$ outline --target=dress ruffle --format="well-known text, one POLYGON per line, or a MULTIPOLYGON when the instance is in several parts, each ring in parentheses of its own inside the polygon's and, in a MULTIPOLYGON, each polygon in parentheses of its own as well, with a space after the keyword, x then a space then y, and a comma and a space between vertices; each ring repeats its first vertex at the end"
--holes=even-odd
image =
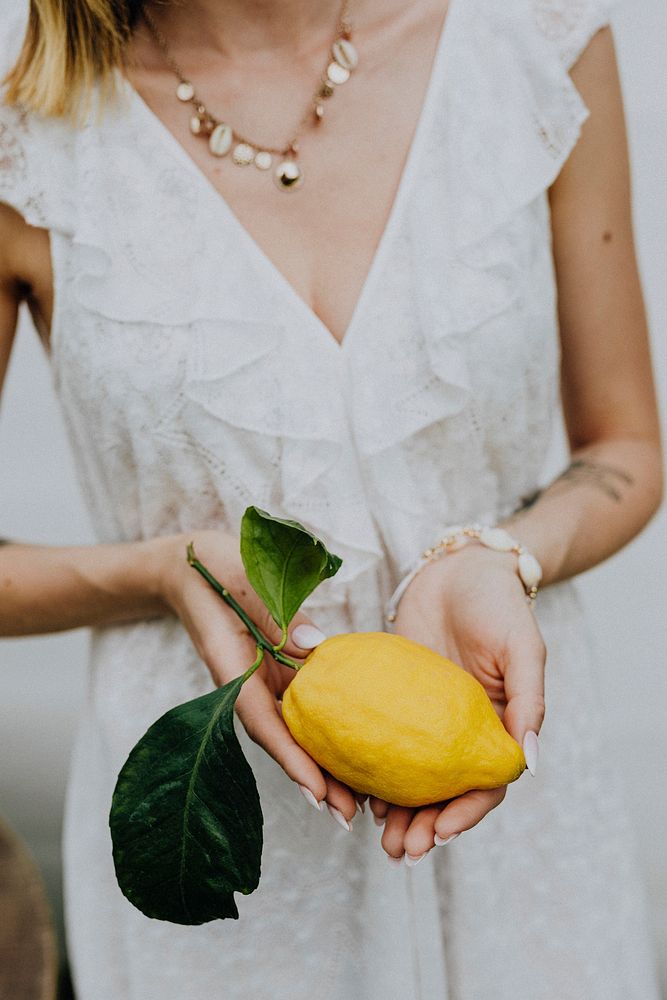
MULTIPOLYGON (((466 21, 461 33, 452 25, 440 106, 436 107, 431 144, 422 152, 427 174, 419 177, 420 190, 406 207, 408 246, 398 247, 404 268, 412 258, 418 261, 419 293, 412 321, 420 326, 425 354, 434 378, 420 415, 412 406, 403 417, 403 402, 415 398, 409 373, 418 367, 409 357, 400 365, 381 365, 387 384, 379 390, 366 381, 374 396, 391 401, 392 418, 389 422, 385 411, 374 416, 360 386, 356 399, 358 407, 357 433, 363 452, 372 454, 401 442, 429 424, 461 411, 469 396, 469 377, 460 345, 470 332, 507 309, 521 293, 522 271, 515 249, 526 217, 521 214, 544 195, 557 176, 575 144, 589 112, 554 50, 518 5, 498 5, 488 0, 474 0, 466 4, 466 21), (443 234, 448 253, 443 256, 443 234)), ((460 0, 453 0, 450 17, 460 19, 460 0)), ((382 317, 376 314, 373 326, 381 340, 382 317)), ((368 355, 380 346, 370 334, 368 355)))
POLYGON ((327 599, 382 558, 382 547, 359 480, 359 470, 349 438, 349 425, 343 399, 332 392, 323 402, 320 382, 309 378, 310 359, 304 355, 296 331, 272 323, 226 322, 222 331, 219 322, 200 324, 188 358, 177 412, 172 417, 180 429, 211 455, 220 454, 224 426, 254 435, 256 444, 245 449, 245 464, 239 454, 235 475, 242 467, 249 502, 268 506, 275 515, 294 518, 317 535, 344 561, 339 573, 318 590, 319 599, 327 599), (281 356, 302 360, 304 372, 293 376, 302 388, 297 399, 282 377, 281 356), (281 497, 264 496, 267 482, 274 479, 270 465, 275 468, 281 497))
MULTIPOLYGON (((524 4, 499 5, 489 0, 466 2, 465 24, 459 29, 462 6, 450 4, 450 41, 439 103, 430 130, 432 141, 423 148, 419 187, 405 208, 406 226, 392 259, 386 262, 386 280, 416 288, 411 315, 403 316, 405 345, 422 342, 418 357, 400 350, 401 336, 394 337, 390 354, 382 343, 382 330, 391 324, 379 300, 362 338, 355 340, 352 403, 356 441, 382 504, 382 531, 402 572, 410 565, 418 551, 438 536, 439 526, 426 518, 419 524, 423 487, 409 467, 408 455, 421 431, 447 422, 464 412, 473 399, 466 341, 470 336, 533 294, 529 284, 533 264, 530 234, 536 231, 534 214, 547 211, 547 193, 575 145, 589 112, 553 44, 540 33, 524 4)), ((442 460, 465 467, 472 446, 463 442, 458 458, 450 447, 442 460)), ((497 517, 491 497, 488 506, 469 511, 469 517, 497 517)), ((451 518, 446 496, 442 496, 442 528, 451 518)))

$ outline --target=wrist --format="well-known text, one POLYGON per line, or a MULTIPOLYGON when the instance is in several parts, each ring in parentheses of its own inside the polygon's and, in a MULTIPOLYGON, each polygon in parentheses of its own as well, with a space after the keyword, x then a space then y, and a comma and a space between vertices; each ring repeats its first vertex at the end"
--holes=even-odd
POLYGON ((532 511, 513 516, 498 525, 504 529, 537 558, 542 568, 542 587, 562 579, 562 568, 566 561, 569 543, 566 532, 560 524, 556 530, 551 530, 544 524, 541 516, 534 515, 532 511))
POLYGON ((148 593, 163 609, 162 613, 181 614, 184 587, 198 578, 188 561, 188 546, 192 543, 196 554, 218 577, 226 587, 233 591, 237 589, 244 594, 243 581, 245 577, 239 554, 239 541, 237 537, 215 529, 198 529, 198 530, 157 537, 147 542, 146 565, 144 569, 144 585, 148 593))
POLYGON ((451 593, 460 585, 466 592, 470 592, 470 588, 481 587, 493 579, 509 591, 516 591, 521 596, 525 596, 526 589, 517 571, 517 557, 514 552, 493 550, 476 542, 470 543, 431 561, 416 576, 415 583, 421 579, 425 587, 429 587, 436 577, 443 592, 451 593))
POLYGON ((158 586, 157 571, 157 542, 165 542, 163 539, 103 544, 82 548, 79 569, 80 577, 95 594, 100 604, 100 623, 158 617, 166 614, 168 610, 158 586))
POLYGON ((448 580, 456 578, 463 574, 470 574, 480 577, 484 574, 493 573, 505 573, 518 586, 522 586, 516 571, 516 555, 511 552, 493 551, 479 544, 471 543, 447 554, 446 558, 435 558, 418 576, 425 576, 432 567, 438 566, 440 575, 448 580))
MULTIPOLYGON (((431 548, 424 551, 399 583, 385 606, 385 620, 390 626, 396 619, 399 605, 404 595, 418 577, 423 577, 425 570, 435 562, 446 561, 468 549, 482 549, 496 556, 513 556, 514 574, 521 585, 530 606, 534 603, 543 575, 542 567, 536 557, 516 538, 500 525, 488 526, 477 524, 452 526, 446 529, 441 539, 431 548)), ((442 580, 442 571, 438 575, 442 580)))
POLYGON ((175 570, 186 563, 186 552, 188 543, 192 540, 192 533, 187 536, 183 533, 159 536, 137 544, 137 557, 142 588, 146 598, 164 613, 173 613, 176 587, 175 578, 175 570))

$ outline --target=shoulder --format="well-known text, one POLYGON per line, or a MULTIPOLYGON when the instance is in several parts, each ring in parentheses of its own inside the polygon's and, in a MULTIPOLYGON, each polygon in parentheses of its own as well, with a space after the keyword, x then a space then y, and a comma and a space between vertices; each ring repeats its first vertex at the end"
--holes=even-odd
POLYGON ((613 11, 620 0, 525 0, 529 5, 530 13, 541 36, 554 47, 563 65, 569 70, 577 61, 597 32, 604 27, 609 25, 613 11))
MULTIPOLYGON (((62 119, 43 117, 19 105, 9 105, 6 100, 6 86, 0 82, 0 202, 9 205, 34 227, 49 228, 66 228, 66 201, 68 188, 72 182, 72 172, 74 129, 70 123, 62 119)), ((18 11, 10 12, 0 32, 0 81, 4 79, 17 58, 24 38, 27 10, 21 10, 28 5, 20 4, 18 11)), ((0 16, 3 4, 7 0, 0 0, 0 16)))
POLYGON ((0 285, 6 289, 12 289, 17 297, 22 297, 28 289, 38 284, 40 276, 45 272, 45 264, 48 264, 48 246, 44 232, 28 224, 22 215, 11 206, 0 201, 0 285))
MULTIPOLYGON (((3 25, 0 34, 0 165, 0 203, 4 204, 0 222, 4 237, 10 228, 16 237, 17 213, 22 216, 30 213, 26 204, 32 195, 36 207, 36 192, 31 152, 32 140, 35 134, 34 123, 31 116, 24 109, 6 103, 6 87, 3 81, 18 57, 25 33, 27 12, 25 3, 8 10, 6 0, 2 0, 3 25)), ((38 220, 34 218, 34 224, 38 224, 38 220)))
POLYGON ((624 0, 501 0, 449 0, 453 9, 460 5, 458 16, 465 20, 476 37, 481 30, 486 42, 510 51, 525 65, 542 61, 552 65, 552 73, 572 68, 599 30, 610 24, 613 11, 624 0))

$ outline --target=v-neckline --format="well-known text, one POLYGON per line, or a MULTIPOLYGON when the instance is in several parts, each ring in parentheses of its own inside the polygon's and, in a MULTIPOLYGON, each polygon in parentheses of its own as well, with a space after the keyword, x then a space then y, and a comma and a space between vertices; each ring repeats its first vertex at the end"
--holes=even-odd
POLYGON ((452 16, 459 0, 449 0, 440 30, 422 103, 393 199, 383 229, 368 267, 364 281, 343 336, 339 340, 311 306, 306 301, 238 217, 225 197, 164 122, 151 108, 120 68, 116 71, 121 83, 142 115, 185 164, 202 188, 213 196, 231 227, 236 231, 238 239, 266 272, 273 283, 315 329, 319 337, 341 356, 348 350, 351 335, 359 324, 362 311, 370 295, 387 252, 410 188, 425 138, 445 61, 446 48, 452 27, 452 16))

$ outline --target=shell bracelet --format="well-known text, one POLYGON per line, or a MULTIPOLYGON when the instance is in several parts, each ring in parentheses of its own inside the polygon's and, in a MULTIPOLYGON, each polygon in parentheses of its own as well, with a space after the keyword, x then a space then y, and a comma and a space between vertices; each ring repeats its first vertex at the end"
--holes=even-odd
POLYGON ((424 551, 413 567, 402 579, 387 603, 385 609, 385 619, 390 624, 395 621, 399 603, 408 586, 425 565, 439 557, 458 550, 472 542, 476 542, 494 551, 517 554, 517 573, 524 587, 529 605, 534 604, 543 574, 542 568, 537 559, 503 528, 476 524, 462 526, 452 526, 446 529, 442 538, 435 546, 424 551))

